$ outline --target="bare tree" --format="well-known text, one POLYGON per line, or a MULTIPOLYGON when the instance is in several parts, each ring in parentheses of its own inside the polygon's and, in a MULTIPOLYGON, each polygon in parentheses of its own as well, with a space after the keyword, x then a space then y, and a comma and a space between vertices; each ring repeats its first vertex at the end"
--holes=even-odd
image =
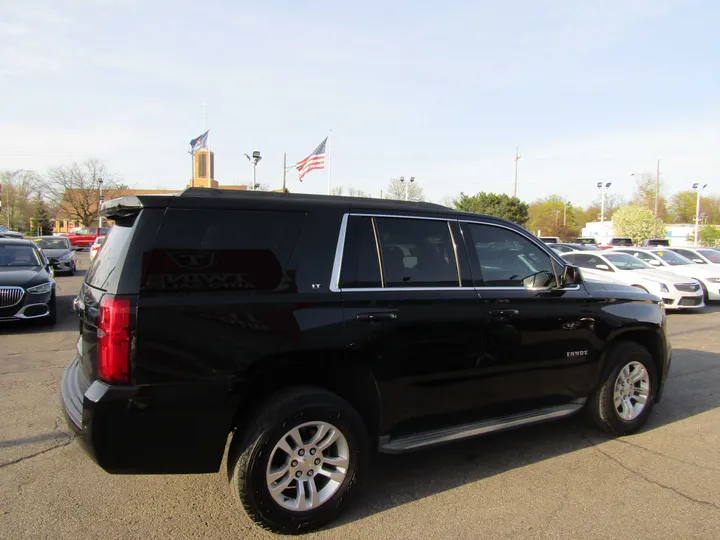
POLYGON ((344 190, 343 186, 336 186, 331 188, 330 194, 333 196, 342 196, 344 190))
POLYGON ((424 201, 425 197, 423 189, 415 182, 411 182, 406 178, 404 182, 399 179, 391 179, 385 198, 389 199, 404 200, 406 199, 406 188, 408 195, 408 200, 417 202, 424 201))
POLYGON ((22 169, 18 170, 8 170, 0 171, 0 183, 2 187, 2 202, 3 224, 12 229, 26 231, 29 226, 29 220, 33 211, 31 200, 39 188, 40 178, 34 171, 22 169))
POLYGON ((98 205, 100 182, 102 181, 103 198, 107 200, 120 196, 122 190, 128 187, 119 184, 116 176, 108 171, 102 162, 96 159, 90 159, 81 164, 74 162, 72 164, 53 167, 48 172, 43 183, 43 196, 57 208, 58 217, 78 220, 86 226, 92 225, 97 222, 99 211, 98 205))
POLYGON ((369 198, 370 196, 369 194, 357 188, 350 187, 349 189, 348 187, 348 196, 352 197, 356 197, 369 198))

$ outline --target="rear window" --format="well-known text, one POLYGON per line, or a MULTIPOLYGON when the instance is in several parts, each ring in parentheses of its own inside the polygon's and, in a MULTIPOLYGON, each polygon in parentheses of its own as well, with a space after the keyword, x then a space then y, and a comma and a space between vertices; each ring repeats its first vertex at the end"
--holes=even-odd
MULTIPOLYGON (((304 213, 279 211, 170 209, 163 220, 155 245, 144 271, 143 284, 144 289, 188 292, 201 291, 271 291, 294 286, 294 279, 286 272, 305 217, 304 213)), ((112 233, 99 253, 103 254, 112 238, 112 233)))
POLYGON ((136 219, 132 224, 122 224, 118 222, 112 227, 101 250, 92 262, 87 272, 85 282, 91 286, 103 290, 107 290, 113 276, 117 277, 121 270, 121 264, 124 259, 135 228, 136 219))

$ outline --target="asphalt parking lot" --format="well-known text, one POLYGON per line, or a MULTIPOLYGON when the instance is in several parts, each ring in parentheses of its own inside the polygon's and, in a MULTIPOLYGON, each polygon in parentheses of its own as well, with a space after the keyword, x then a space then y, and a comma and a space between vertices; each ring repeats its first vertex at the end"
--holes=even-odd
MULTIPOLYGON (((307 537, 324 539, 445 538, 720 538, 720 306, 712 306, 699 313, 670 315, 670 330, 675 355, 664 398, 645 429, 635 435, 611 441, 575 419, 480 439, 404 456, 379 456, 356 504, 338 523, 307 537)), ((59 409, 59 387, 62 371, 74 353, 78 327, 70 306, 83 277, 57 277, 59 320, 56 327, 5 325, 0 328, 0 538, 188 538, 247 539, 273 536, 254 527, 234 502, 223 474, 195 476, 110 476, 92 463, 74 443, 59 409)), ((87 268, 87 254, 81 255, 81 268, 87 268)))

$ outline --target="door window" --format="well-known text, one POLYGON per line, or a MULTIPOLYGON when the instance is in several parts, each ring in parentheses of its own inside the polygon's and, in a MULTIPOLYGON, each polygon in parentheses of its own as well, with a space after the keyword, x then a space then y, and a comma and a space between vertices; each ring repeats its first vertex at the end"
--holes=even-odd
POLYGON ((518 233, 503 227, 480 224, 465 224, 466 240, 469 250, 474 250, 476 258, 471 256, 475 285, 481 287, 529 287, 536 288, 556 286, 555 274, 550 256, 537 245, 518 233))
POLYGON ((384 276, 385 286, 393 288, 404 287, 459 287, 459 277, 454 248, 448 222, 443 220, 414 219, 384 217, 375 219, 379 240, 384 276))
POLYGON ((378 251, 371 217, 359 216, 351 216, 348 221, 345 239, 339 288, 378 288, 382 286, 378 251))

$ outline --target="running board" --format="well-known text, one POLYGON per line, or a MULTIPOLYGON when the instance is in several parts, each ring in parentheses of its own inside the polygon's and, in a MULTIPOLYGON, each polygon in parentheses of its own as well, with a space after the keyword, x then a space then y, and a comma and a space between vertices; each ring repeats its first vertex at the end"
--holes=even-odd
POLYGON ((420 449, 438 444, 461 440, 486 434, 571 416, 582 408, 587 399, 583 398, 569 403, 501 417, 428 431, 398 437, 384 436, 379 439, 379 451, 383 453, 400 453, 420 449))

